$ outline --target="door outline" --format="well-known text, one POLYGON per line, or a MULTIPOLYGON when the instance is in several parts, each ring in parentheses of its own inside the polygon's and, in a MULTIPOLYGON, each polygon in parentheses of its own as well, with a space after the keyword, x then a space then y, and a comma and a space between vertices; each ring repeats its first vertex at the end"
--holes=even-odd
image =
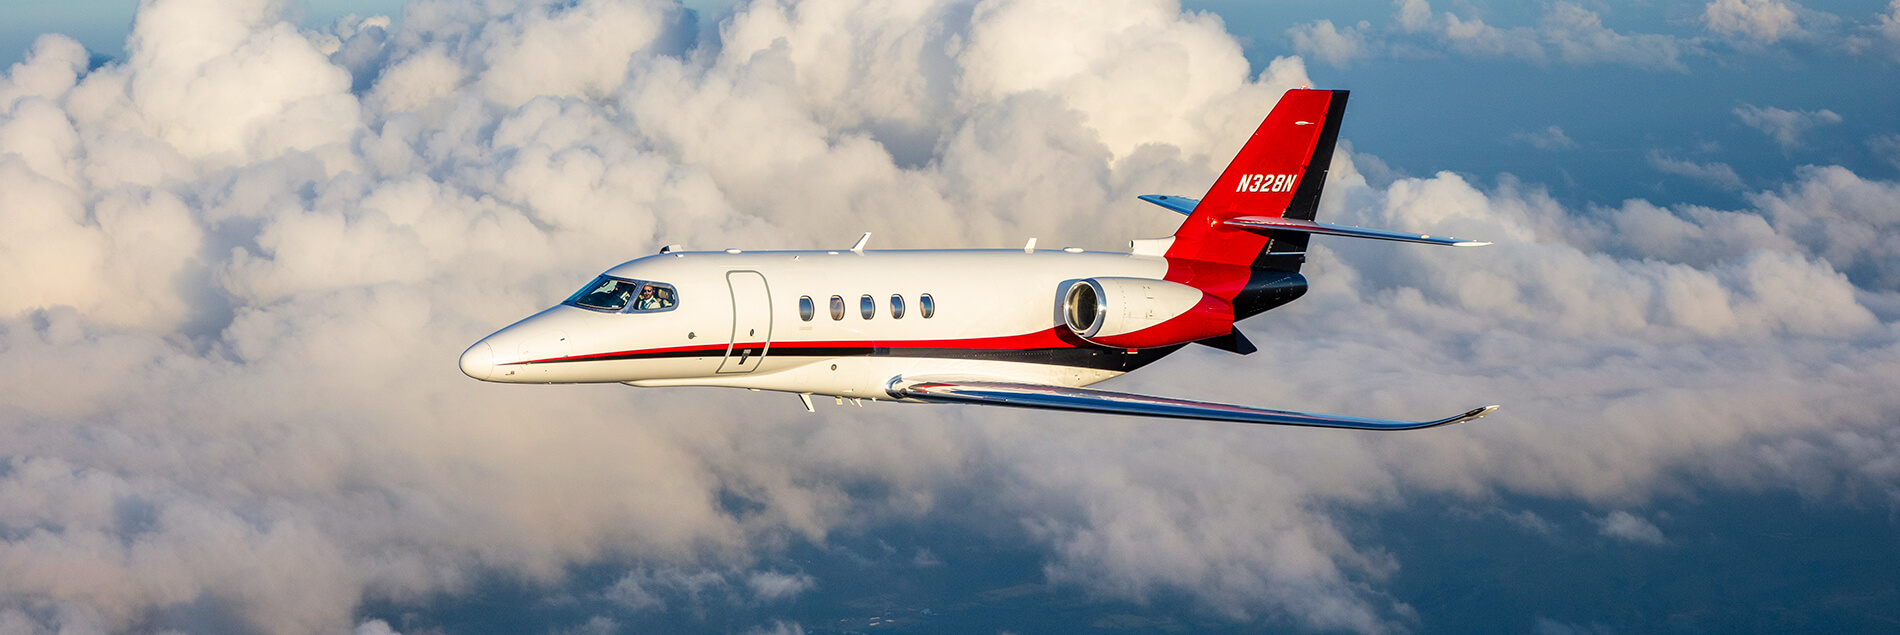
POLYGON ((728 341, 728 347, 717 374, 740 374, 749 373, 757 369, 769 352, 772 330, 772 306, 769 285, 762 273, 751 270, 731 270, 727 275, 732 307, 733 328, 728 341))

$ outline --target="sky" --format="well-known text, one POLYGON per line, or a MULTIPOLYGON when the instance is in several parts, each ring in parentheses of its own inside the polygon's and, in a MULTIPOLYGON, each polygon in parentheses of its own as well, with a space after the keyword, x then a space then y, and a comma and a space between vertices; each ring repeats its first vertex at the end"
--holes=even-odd
POLYGON ((0 633, 1173 632, 1878 632, 1900 621, 1900 200, 1900 2, 1575 2, 770 1, 538 0, 286 3, 263 0, 7 3, 0 15, 0 441, 0 633), (1305 298, 1242 323, 1258 354, 1188 349, 1104 388, 1321 412, 1415 419, 1495 402, 1504 409, 1476 423, 1395 435, 884 403, 804 408, 790 395, 697 388, 490 385, 462 377, 454 361, 468 343, 562 298, 603 269, 675 243, 701 248, 834 248, 872 230, 880 247, 1015 247, 1027 239, 1106 250, 1171 232, 1179 216, 1136 201, 1137 194, 1200 194, 1284 90, 1304 85, 1353 90, 1319 220, 1496 241, 1478 250, 1315 239, 1305 298))

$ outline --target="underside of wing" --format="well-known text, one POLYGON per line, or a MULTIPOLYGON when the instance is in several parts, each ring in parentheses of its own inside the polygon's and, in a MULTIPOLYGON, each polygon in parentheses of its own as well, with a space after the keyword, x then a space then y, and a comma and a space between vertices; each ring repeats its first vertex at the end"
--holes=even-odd
POLYGON ((1081 412, 1278 425, 1366 430, 1412 430, 1452 424, 1481 418, 1499 407, 1494 405, 1476 409, 1448 418, 1416 422, 1309 413, 1167 398, 1082 388, 985 381, 917 381, 909 383, 899 380, 891 388, 893 396, 926 402, 975 404, 1081 412))

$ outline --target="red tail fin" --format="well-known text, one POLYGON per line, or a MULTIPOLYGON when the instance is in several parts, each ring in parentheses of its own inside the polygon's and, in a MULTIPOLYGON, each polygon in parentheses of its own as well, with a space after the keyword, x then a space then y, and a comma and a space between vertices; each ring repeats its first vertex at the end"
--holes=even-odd
MULTIPOLYGON (((1244 215, 1313 219, 1326 178, 1349 91, 1295 89, 1286 93, 1184 222, 1166 256, 1226 264, 1272 266, 1270 253, 1300 254, 1305 251, 1307 234, 1286 231, 1272 238, 1243 228, 1222 225, 1226 219, 1244 215)), ((1297 260, 1289 268, 1297 270, 1297 260)))

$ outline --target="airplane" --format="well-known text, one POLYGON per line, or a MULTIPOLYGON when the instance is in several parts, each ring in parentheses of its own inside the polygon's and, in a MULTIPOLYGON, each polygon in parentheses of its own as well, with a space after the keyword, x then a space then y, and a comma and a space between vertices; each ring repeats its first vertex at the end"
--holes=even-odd
POLYGON ((1486 242, 1321 223, 1314 220, 1347 101, 1348 90, 1288 90, 1202 199, 1147 194, 1138 198, 1187 216, 1172 237, 1132 240, 1129 253, 1037 248, 1033 238, 1021 249, 933 250, 871 250, 866 232, 850 249, 811 251, 684 251, 675 245, 608 269, 561 303, 489 335, 465 350, 459 368, 473 379, 506 384, 620 383, 638 387, 713 386, 795 393, 809 412, 814 394, 837 400, 972 404, 1120 415, 1362 430, 1415 430, 1479 419, 1497 408, 1495 404, 1441 419, 1410 421, 1309 413, 1106 391, 1087 386, 1142 368, 1193 343, 1244 355, 1257 351, 1235 323, 1300 298, 1308 286, 1300 270, 1312 234, 1451 246, 1480 246, 1486 242))

